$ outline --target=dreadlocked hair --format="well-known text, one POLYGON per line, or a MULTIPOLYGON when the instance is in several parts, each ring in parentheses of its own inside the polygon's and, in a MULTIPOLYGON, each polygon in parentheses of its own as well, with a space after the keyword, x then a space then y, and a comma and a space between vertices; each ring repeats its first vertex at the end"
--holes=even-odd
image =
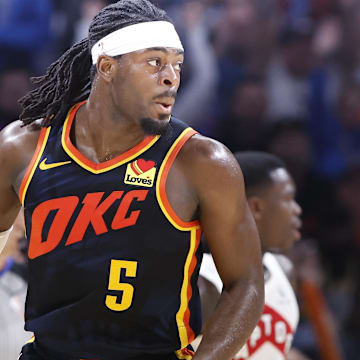
POLYGON ((88 37, 75 44, 48 68, 45 75, 31 79, 34 84, 35 88, 19 100, 23 110, 20 116, 23 125, 28 125, 41 118, 43 127, 62 124, 69 110, 74 104, 87 98, 91 89, 93 77, 91 73, 95 74, 96 66, 92 65, 91 50, 94 44, 110 33, 127 26, 139 23, 153 21, 171 21, 164 11, 156 7, 149 0, 121 0, 102 9, 94 18, 89 28, 88 37))

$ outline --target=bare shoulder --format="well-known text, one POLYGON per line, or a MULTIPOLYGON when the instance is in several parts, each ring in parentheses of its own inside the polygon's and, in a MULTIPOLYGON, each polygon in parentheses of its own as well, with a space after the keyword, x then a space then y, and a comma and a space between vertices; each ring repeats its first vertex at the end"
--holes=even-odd
POLYGON ((190 171, 192 176, 197 174, 201 177, 210 175, 213 176, 221 176, 225 173, 233 177, 242 176, 240 168, 238 163, 229 149, 223 144, 216 140, 197 134, 186 142, 179 154, 179 160, 184 168, 190 171))
POLYGON ((3 129, 0 133, 0 166, 1 170, 0 185, 0 231, 9 229, 15 220, 19 212, 21 205, 17 194, 18 192, 20 178, 28 166, 35 151, 38 137, 41 129, 37 129, 37 124, 24 127, 22 127, 20 121, 16 121, 3 129))
POLYGON ((5 151, 11 149, 13 149, 17 147, 21 147, 29 143, 37 142, 41 128, 40 124, 37 122, 33 124, 27 126, 23 126, 21 121, 19 120, 11 123, 3 129, 0 133, 0 140, 1 140, 0 144, 1 150, 5 151))
POLYGON ((24 126, 20 120, 18 120, 11 123, 3 129, 0 133, 0 138, 1 140, 0 145, 4 151, 10 147, 26 146, 29 142, 29 144, 37 143, 38 138, 41 130, 40 122, 36 122, 30 125, 24 126))
POLYGON ((232 158, 232 154, 228 148, 223 144, 216 140, 199 134, 194 134, 185 144, 182 150, 182 154, 190 156, 194 160, 208 160, 217 162, 218 161, 222 162, 223 160, 228 158, 232 158))
POLYGON ((219 142, 201 135, 196 134, 189 138, 185 143, 177 155, 169 173, 167 180, 166 188, 169 200, 179 217, 186 221, 197 219, 203 214, 206 209, 210 210, 212 205, 221 201, 226 201, 227 198, 235 199, 238 195, 233 193, 238 191, 242 192, 241 185, 243 181, 241 171, 237 162, 230 151, 225 146, 219 142))
POLYGON ((41 128, 38 122, 27 126, 22 126, 21 121, 15 121, 3 129, 0 133, 0 164, 1 168, 11 174, 11 177, 16 176, 17 172, 22 170, 25 165, 25 168, 30 161, 35 151, 41 128))

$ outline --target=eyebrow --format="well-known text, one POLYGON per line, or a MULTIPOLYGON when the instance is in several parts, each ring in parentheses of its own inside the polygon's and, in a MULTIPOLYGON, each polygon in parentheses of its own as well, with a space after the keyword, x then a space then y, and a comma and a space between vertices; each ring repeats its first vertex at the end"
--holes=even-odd
MULTIPOLYGON (((167 54, 170 52, 166 49, 168 48, 162 47, 154 47, 146 49, 149 51, 160 51, 167 54)), ((173 49, 175 50, 177 55, 183 55, 184 53, 184 51, 179 49, 173 49)))

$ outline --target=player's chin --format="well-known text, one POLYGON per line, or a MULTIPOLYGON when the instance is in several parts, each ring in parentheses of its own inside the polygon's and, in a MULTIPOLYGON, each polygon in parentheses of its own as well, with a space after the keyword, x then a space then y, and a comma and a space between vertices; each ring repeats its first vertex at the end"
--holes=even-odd
POLYGON ((159 121, 164 122, 168 122, 170 119, 171 115, 163 114, 159 114, 157 118, 158 118, 159 121))
POLYGON ((301 234, 299 230, 297 229, 291 229, 291 230, 288 235, 286 245, 286 251, 291 250, 291 249, 295 243, 301 239, 301 234))
POLYGON ((293 228, 292 230, 292 234, 293 242, 299 241, 301 238, 301 233, 299 229, 297 228, 293 228))
POLYGON ((148 118, 142 118, 140 122, 143 129, 146 134, 151 135, 164 135, 167 133, 169 126, 169 116, 168 116, 164 119, 159 119, 147 117, 148 118))

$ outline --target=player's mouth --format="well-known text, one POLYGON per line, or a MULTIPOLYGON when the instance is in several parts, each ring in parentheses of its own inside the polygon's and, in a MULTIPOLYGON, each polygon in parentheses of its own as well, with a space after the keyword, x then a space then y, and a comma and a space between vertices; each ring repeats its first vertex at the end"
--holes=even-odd
POLYGON ((170 115, 171 115, 172 110, 175 102, 175 98, 170 96, 161 96, 163 97, 158 97, 155 102, 156 106, 161 114, 170 115))
POLYGON ((156 106, 158 107, 160 113, 168 115, 171 115, 172 109, 173 108, 173 104, 169 102, 156 102, 156 106))
POLYGON ((293 223, 292 225, 292 229, 295 236, 296 240, 299 240, 301 237, 301 231, 300 231, 302 224, 301 220, 297 218, 293 223))

